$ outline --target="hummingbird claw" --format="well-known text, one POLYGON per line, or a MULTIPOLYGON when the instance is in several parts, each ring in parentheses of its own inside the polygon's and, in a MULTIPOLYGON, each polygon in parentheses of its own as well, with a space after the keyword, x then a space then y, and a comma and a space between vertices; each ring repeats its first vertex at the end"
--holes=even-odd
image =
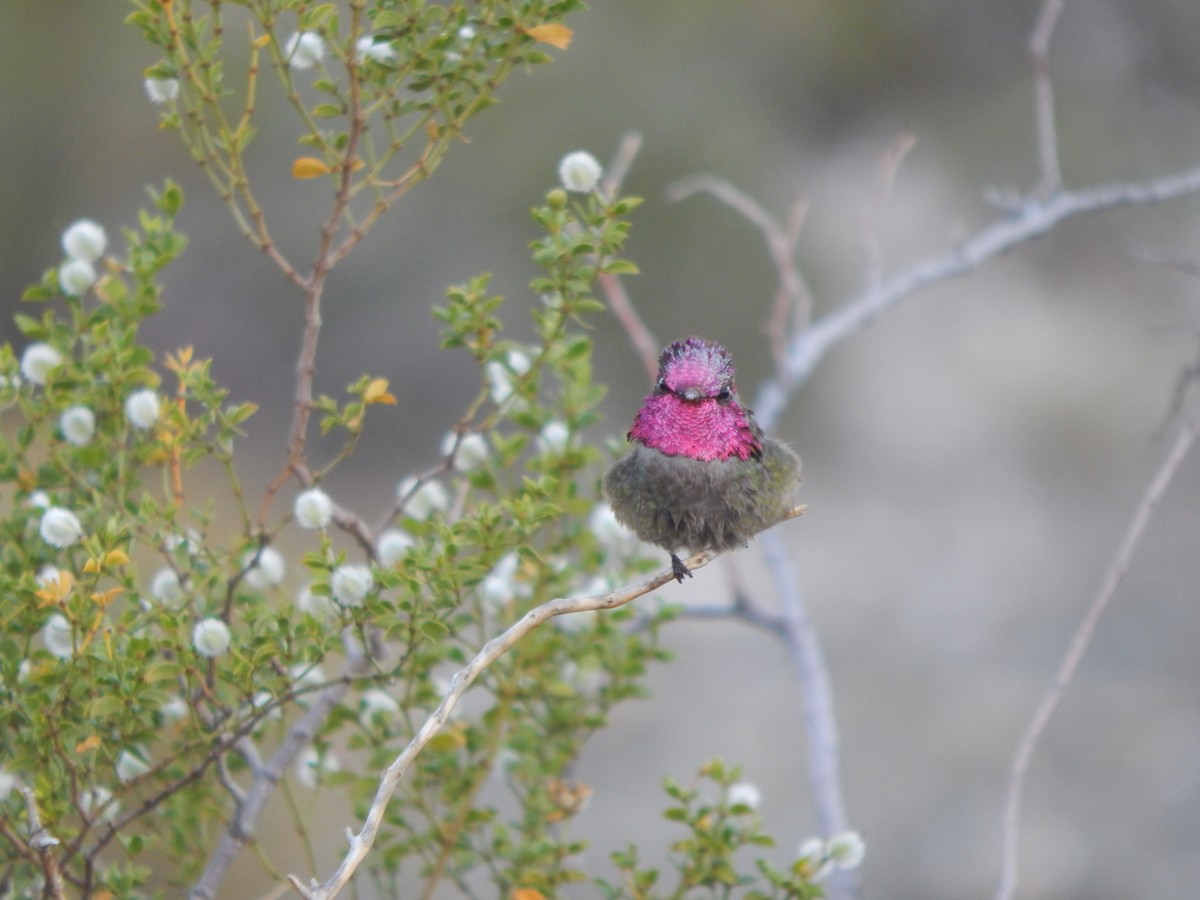
POLYGON ((693 574, 676 554, 671 553, 671 564, 673 575, 679 583, 683 582, 685 577, 689 578, 693 577, 693 574))

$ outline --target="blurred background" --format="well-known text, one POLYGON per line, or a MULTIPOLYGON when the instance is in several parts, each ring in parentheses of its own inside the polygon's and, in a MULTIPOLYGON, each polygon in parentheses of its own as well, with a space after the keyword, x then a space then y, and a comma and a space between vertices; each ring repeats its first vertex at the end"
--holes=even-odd
MULTIPOLYGON (((1171 391, 1200 348, 1200 278, 1147 258, 1200 262, 1200 199, 1079 219, 962 279, 923 292, 830 354, 777 429, 804 456, 806 517, 783 526, 827 654, 837 703, 850 819, 866 835, 865 896, 933 900, 990 896, 996 882, 1003 789, 1013 750, 1171 437, 1171 391)), ((872 0, 655 3, 603 0, 570 21, 576 40, 553 64, 513 78, 431 182, 416 188, 335 274, 327 291, 317 390, 336 395, 364 371, 390 378, 400 406, 376 418, 355 460, 327 485, 336 498, 374 518, 400 476, 433 463, 440 439, 478 383, 467 356, 439 353, 430 308, 448 285, 490 270, 516 337, 527 327, 530 219, 565 152, 582 147, 607 161, 627 130, 645 137, 626 189, 643 197, 627 253, 643 270, 626 287, 661 341, 697 333, 722 340, 734 353, 742 395, 752 399, 771 366, 763 333, 776 282, 764 245, 752 227, 708 197, 668 203, 668 185, 702 171, 730 180, 781 216, 798 196, 811 203, 799 257, 819 312, 833 309, 867 278, 862 226, 882 153, 904 128, 917 137, 877 223, 888 271, 939 253, 997 216, 986 190, 1028 190, 1036 181, 1027 41, 1039 4, 872 0)), ((301 313, 297 296, 234 225, 142 91, 142 70, 157 58, 124 21, 128 3, 6 0, 0 32, 0 209, 0 339, 20 342, 10 318, 23 288, 60 261, 59 234, 75 218, 94 217, 115 237, 167 175, 183 183, 188 251, 166 274, 165 308, 145 329, 161 352, 192 343, 237 398, 261 405, 240 455, 249 494, 280 469, 301 313)), ((1200 863, 1200 459, 1191 458, 1159 510, 1071 691, 1033 758, 1023 818, 1022 898, 1196 897, 1200 863)), ((763 793, 762 816, 783 863, 813 830, 798 691, 784 646, 736 622, 691 622, 668 630, 677 661, 652 672, 650 700, 625 705, 586 750, 575 776, 596 791, 574 831, 592 842, 585 867, 609 878, 608 852, 635 840, 655 860, 682 834, 661 819, 663 775, 686 780, 713 755, 739 764, 763 793)), ((1189 0, 1068 3, 1050 52, 1067 186, 1153 177, 1200 164, 1200 6, 1189 0)), ((298 149, 284 119, 266 105, 252 159, 281 246, 307 261, 326 198, 320 182, 292 182, 288 168, 298 149)), ((617 323, 603 317, 596 328, 597 379, 609 387, 603 436, 623 433, 648 384, 617 323)), ((719 603, 735 577, 771 603, 760 550, 752 546, 661 592, 669 602, 719 603)), ((227 896, 262 890, 256 865, 244 859, 227 896)), ((345 818, 329 812, 331 864, 345 818)))

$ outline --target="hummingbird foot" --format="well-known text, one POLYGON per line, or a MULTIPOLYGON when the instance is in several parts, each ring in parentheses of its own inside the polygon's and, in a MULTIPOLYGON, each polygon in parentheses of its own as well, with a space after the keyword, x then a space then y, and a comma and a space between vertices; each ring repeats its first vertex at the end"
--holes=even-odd
POLYGON ((671 564, 673 575, 679 583, 683 582, 685 577, 689 578, 693 577, 693 574, 676 554, 672 552, 671 557, 671 564))

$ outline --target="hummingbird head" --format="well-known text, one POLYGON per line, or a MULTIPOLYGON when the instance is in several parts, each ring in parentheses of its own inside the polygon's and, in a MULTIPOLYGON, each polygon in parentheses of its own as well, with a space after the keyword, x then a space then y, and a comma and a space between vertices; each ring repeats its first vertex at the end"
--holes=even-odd
POLYGON ((741 459, 758 458, 761 453, 761 434, 740 404, 734 383, 734 369, 731 356, 720 344, 695 337, 669 344, 660 355, 658 380, 635 417, 629 438, 669 455, 709 461, 737 457, 741 459))
POLYGON ((670 393, 682 400, 693 402, 705 400, 729 401, 736 392, 734 384, 734 369, 731 356, 722 345, 691 336, 687 340, 673 342, 662 352, 659 362, 659 374, 656 390, 670 393))

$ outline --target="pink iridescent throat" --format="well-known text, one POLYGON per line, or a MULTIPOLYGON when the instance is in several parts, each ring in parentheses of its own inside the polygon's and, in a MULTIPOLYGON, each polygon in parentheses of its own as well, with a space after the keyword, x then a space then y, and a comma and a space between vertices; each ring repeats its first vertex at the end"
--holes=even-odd
POLYGON ((690 402, 668 392, 649 395, 635 417, 629 438, 668 455, 688 457, 704 461, 722 460, 734 457, 744 460, 760 454, 761 444, 749 426, 745 413, 735 402, 722 403, 710 398, 690 402))

